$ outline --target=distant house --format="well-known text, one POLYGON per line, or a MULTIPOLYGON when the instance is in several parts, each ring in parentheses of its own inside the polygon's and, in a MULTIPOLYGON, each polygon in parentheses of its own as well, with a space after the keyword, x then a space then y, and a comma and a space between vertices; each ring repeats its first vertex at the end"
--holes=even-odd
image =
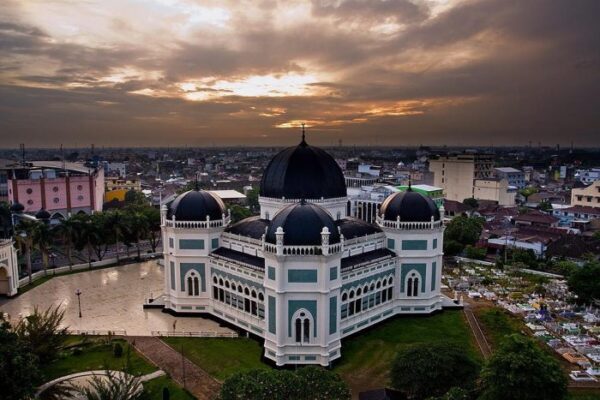
POLYGON ((558 226, 559 219, 553 216, 536 210, 532 210, 532 211, 522 214, 515 216, 513 220, 516 226, 533 226, 554 227, 558 226))
POLYGON ((510 167, 499 167, 494 169, 495 174, 498 178, 507 180, 509 185, 520 189, 526 186, 525 175, 523 171, 510 167))
POLYGON ((553 210, 553 216, 559 219, 559 225, 562 226, 575 227, 579 229, 585 230, 585 226, 588 225, 591 220, 600 219, 600 208, 594 207, 576 205, 568 208, 558 209, 553 210))

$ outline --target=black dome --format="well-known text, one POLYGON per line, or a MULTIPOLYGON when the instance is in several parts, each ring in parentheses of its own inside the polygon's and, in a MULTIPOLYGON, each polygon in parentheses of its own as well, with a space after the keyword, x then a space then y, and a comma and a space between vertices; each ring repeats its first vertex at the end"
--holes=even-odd
POLYGON ((328 212, 316 205, 309 203, 302 202, 288 206, 275 215, 271 222, 266 235, 266 241, 271 243, 276 244, 276 234, 277 228, 282 227, 284 234, 284 245, 300 246, 321 245, 321 232, 324 226, 330 230, 329 244, 340 242, 340 236, 335 222, 328 212))
POLYGON ((39 220, 47 220, 51 218, 51 214, 46 210, 42 208, 35 214, 35 218, 39 220))
POLYGON ((295 199, 313 199, 345 197, 347 194, 344 176, 340 168, 332 156, 320 148, 309 146, 304 139, 299 145, 285 149, 276 155, 269 163, 263 175, 260 187, 260 195, 264 197, 295 199))
POLYGON ((430 222, 432 215, 436 221, 440 219, 440 214, 438 209, 434 202, 428 197, 409 189, 408 191, 395 193, 387 197, 382 204, 380 210, 380 214, 385 220, 392 221, 396 221, 399 215, 401 222, 430 222))
POLYGON ((21 203, 16 202, 12 204, 11 208, 10 208, 12 212, 17 213, 21 213, 23 212, 25 208, 24 207, 21 203))
POLYGON ((205 221, 207 216, 212 220, 221 220, 226 208, 223 202, 218 196, 206 191, 191 190, 180 195, 170 204, 167 215, 170 220, 174 215, 177 221, 205 221))

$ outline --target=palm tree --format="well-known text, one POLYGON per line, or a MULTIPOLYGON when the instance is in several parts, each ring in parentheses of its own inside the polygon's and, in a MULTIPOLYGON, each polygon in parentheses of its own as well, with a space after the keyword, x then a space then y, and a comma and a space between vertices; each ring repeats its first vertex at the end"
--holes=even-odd
POLYGON ((75 224, 74 236, 75 238, 74 242, 75 248, 79 251, 87 250, 87 255, 89 267, 91 268, 92 256, 92 243, 95 239, 94 236, 98 234, 88 215, 82 214, 78 214, 71 218, 75 224))
POLYGON ((74 246, 75 231, 78 225, 76 221, 70 218, 65 220, 62 220, 60 224, 54 227, 54 232, 55 236, 60 237, 64 244, 65 252, 67 255, 69 265, 72 269, 73 262, 72 257, 73 244, 74 246))
POLYGON ((135 240, 137 251, 137 259, 140 260, 141 256, 140 244, 140 240, 147 237, 149 226, 148 221, 142 212, 134 212, 131 215, 130 223, 131 221, 130 229, 132 230, 133 236, 135 240))
POLYGON ((25 250, 25 254, 27 267, 27 271, 29 279, 29 283, 32 284, 32 268, 31 253, 33 246, 33 234, 35 227, 38 222, 27 220, 21 220, 19 224, 16 229, 16 233, 15 237, 17 241, 25 250))
POLYGON ((39 222, 34 225, 34 228, 32 232, 33 246, 38 248, 37 249, 41 252, 42 256, 44 272, 45 276, 47 274, 47 270, 49 266, 49 254, 51 247, 53 243, 53 231, 47 223, 39 222))
POLYGON ((116 261, 118 265, 120 261, 120 254, 119 249, 120 241, 123 235, 124 226, 123 223, 123 213, 119 210, 114 210, 109 213, 109 223, 112 227, 115 241, 116 251, 116 261))
POLYGON ((74 386, 74 388, 85 400, 141 400, 144 396, 143 386, 139 378, 124 372, 116 371, 106 370, 103 376, 95 375, 92 378, 90 383, 86 386, 74 386))

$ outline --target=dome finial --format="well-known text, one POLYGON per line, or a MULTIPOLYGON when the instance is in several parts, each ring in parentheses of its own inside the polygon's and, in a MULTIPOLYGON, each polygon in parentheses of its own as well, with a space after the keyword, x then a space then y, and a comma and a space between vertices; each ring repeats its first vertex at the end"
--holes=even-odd
POLYGON ((301 144, 306 144, 306 143, 305 136, 306 138, 305 129, 305 123, 303 122, 301 123, 302 129, 302 139, 301 144))

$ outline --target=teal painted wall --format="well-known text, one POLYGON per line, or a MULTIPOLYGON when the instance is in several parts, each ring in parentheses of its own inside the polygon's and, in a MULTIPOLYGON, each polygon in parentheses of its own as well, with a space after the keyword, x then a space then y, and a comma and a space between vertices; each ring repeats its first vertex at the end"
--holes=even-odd
POLYGON ((388 238, 387 241, 387 245, 388 249, 394 250, 395 248, 395 240, 393 239, 388 238))
POLYGON ((211 240, 211 247, 213 250, 219 247, 219 240, 218 238, 214 238, 212 239, 211 240))
POLYGON ((268 269, 268 279, 272 280, 276 280, 276 271, 274 267, 269 266, 268 269))
POLYGON ((407 274, 412 270, 416 270, 421 276, 420 278, 421 282, 421 292, 425 292, 426 288, 426 282, 427 278, 426 271, 426 263, 416 263, 414 264, 402 264, 401 269, 401 280, 400 282, 401 292, 405 292, 404 284, 406 279, 407 274))
POLYGON ((179 247, 180 249, 189 250, 201 250, 205 249, 204 240, 192 239, 180 239, 179 242, 179 247))
POLYGON ((171 285, 171 289, 174 290, 176 289, 175 284, 175 264, 172 260, 170 263, 170 275, 171 285))
POLYGON ((185 275, 191 270, 195 270, 200 276, 200 286, 201 292, 205 292, 206 290, 205 267, 205 263, 180 263, 180 273, 181 291, 185 291, 185 282, 184 284, 185 275))
POLYGON ((435 239, 433 239, 433 249, 437 249, 437 246, 438 242, 437 238, 435 239))
POLYGON ((330 280, 334 280, 337 279, 338 274, 338 270, 337 267, 331 267, 330 270, 330 280))
POLYGON ((433 262, 432 265, 432 272, 431 289, 432 291, 435 290, 436 282, 436 278, 437 266, 436 262, 433 262))
POLYGON ((268 329, 271 334, 276 334, 276 301, 275 297, 271 296, 268 296, 268 329))
POLYGON ((337 329, 337 297, 331 297, 329 303, 329 334, 333 334, 336 333, 337 329))
POLYGON ((307 310, 312 316, 314 323, 314 336, 318 335, 317 334, 317 325, 318 321, 317 308, 317 300, 288 300, 288 336, 292 338, 292 318, 295 312, 303 308, 307 310))
POLYGON ((402 240, 402 250, 427 250, 427 241, 425 240, 402 240))
POLYGON ((310 270, 296 269, 288 269, 288 282, 293 283, 317 283, 317 270, 315 269, 310 270))

